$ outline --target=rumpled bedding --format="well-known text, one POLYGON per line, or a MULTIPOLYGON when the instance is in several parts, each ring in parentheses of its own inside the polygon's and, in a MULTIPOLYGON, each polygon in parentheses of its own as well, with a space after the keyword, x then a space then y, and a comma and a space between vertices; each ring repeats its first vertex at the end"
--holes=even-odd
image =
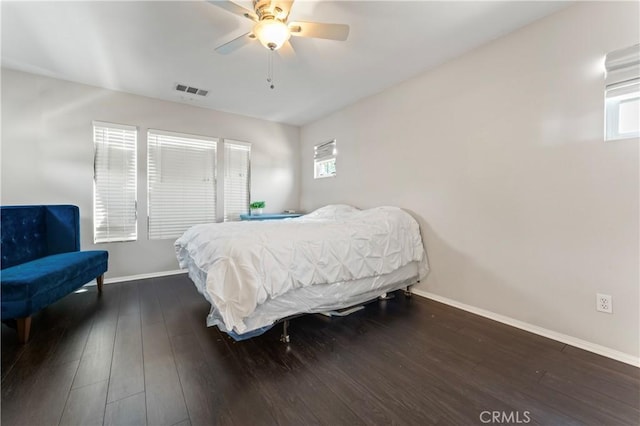
POLYGON ((231 222, 196 225, 187 230, 175 243, 176 254, 181 268, 196 269, 206 274, 205 296, 222 317, 226 330, 242 333, 249 331, 243 321, 260 305, 295 289, 320 284, 348 281, 389 273, 413 261, 422 262, 420 276, 426 274, 426 258, 417 222, 407 213, 396 207, 379 207, 365 210, 343 205, 333 205, 324 207, 300 218, 270 221, 231 222))

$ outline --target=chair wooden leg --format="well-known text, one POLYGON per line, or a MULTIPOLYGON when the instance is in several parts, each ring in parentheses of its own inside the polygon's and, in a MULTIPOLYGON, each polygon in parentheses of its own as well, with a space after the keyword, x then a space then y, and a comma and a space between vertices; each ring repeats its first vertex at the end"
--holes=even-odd
POLYGON ((16 320, 17 324, 17 329, 19 341, 22 343, 26 343, 29 339, 30 330, 31 324, 31 316, 23 318, 19 318, 16 320))
POLYGON ((98 293, 102 293, 102 291, 104 280, 104 275, 101 275, 97 277, 97 287, 98 293))

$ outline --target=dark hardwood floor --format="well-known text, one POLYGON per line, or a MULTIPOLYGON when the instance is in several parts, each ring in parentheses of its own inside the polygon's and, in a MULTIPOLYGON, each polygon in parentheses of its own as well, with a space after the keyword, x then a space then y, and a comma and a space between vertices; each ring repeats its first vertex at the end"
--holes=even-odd
POLYGON ((204 327, 209 305, 184 275, 105 286, 102 297, 97 296, 95 287, 69 296, 34 316, 31 342, 19 346, 14 330, 2 325, 2 425, 238 425, 267 425, 484 424, 495 415, 493 424, 590 425, 640 424, 640 369, 599 356, 416 296, 408 300, 399 292, 393 300, 370 303, 365 309, 348 317, 329 319, 315 314, 292 320, 290 345, 279 343, 280 326, 255 339, 237 343, 214 328, 204 327))

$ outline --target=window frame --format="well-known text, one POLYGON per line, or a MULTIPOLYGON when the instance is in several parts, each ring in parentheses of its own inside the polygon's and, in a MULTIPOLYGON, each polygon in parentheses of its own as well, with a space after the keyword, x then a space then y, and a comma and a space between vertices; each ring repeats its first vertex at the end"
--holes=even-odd
POLYGON ((631 88, 630 91, 616 95, 610 95, 610 92, 616 92, 618 88, 616 87, 606 89, 605 96, 605 141, 611 141, 620 140, 640 137, 640 127, 638 130, 623 133, 619 132, 620 120, 620 108, 623 103, 636 100, 640 103, 640 79, 636 79, 639 81, 622 86, 631 88), (634 86, 636 90, 632 90, 634 86))
POLYGON ((237 221, 241 220, 239 216, 241 214, 245 214, 249 212, 249 205, 251 202, 251 163, 252 145, 251 143, 228 138, 223 138, 222 143, 223 149, 221 150, 223 155, 223 171, 222 175, 225 183, 222 186, 222 192, 220 196, 223 205, 222 214, 222 222, 228 222, 237 221), (229 163, 227 153, 227 146, 230 145, 241 146, 248 148, 247 171, 247 201, 246 210, 242 213, 239 214, 237 219, 228 219, 227 208, 227 175, 229 163))
POLYGON ((610 141, 621 140, 640 137, 640 122, 638 128, 627 132, 620 132, 621 117, 620 109, 623 104, 640 98, 640 43, 607 53, 604 59, 605 82, 604 117, 604 141, 610 141))
MULTIPOLYGON (((138 180, 137 160, 138 138, 138 127, 130 125, 98 121, 94 120, 92 124, 94 151, 93 168, 94 172, 93 177, 93 216, 92 220, 93 228, 93 240, 94 244, 99 244, 119 242, 128 242, 137 241, 138 237, 138 194, 137 190, 138 180), (97 130, 100 128, 111 130, 117 130, 125 132, 131 132, 133 137, 133 146, 128 148, 132 153, 132 166, 127 169, 133 172, 133 182, 127 182, 133 187, 133 230, 125 233, 125 226, 120 234, 109 236, 109 231, 106 231, 107 235, 103 237, 99 236, 105 231, 101 231, 98 225, 99 211, 98 194, 99 194, 98 175, 99 160, 98 157, 100 151, 98 145, 97 130)), ((121 208, 120 214, 125 218, 126 209, 121 208)), ((109 212, 107 206, 106 221, 109 222, 109 212)), ((127 179, 127 171, 123 171, 124 178, 127 179)), ((126 135, 123 139, 123 143, 126 142, 126 135)), ((106 143, 109 146, 108 140, 106 143)))
POLYGON ((160 137, 176 138, 201 142, 209 142, 213 143, 213 150, 212 157, 213 171, 211 185, 213 192, 213 209, 211 212, 212 222, 218 222, 218 217, 217 213, 219 201, 218 181, 219 165, 218 158, 219 154, 220 138, 179 132, 168 131, 157 129, 147 129, 147 235, 147 240, 165 240, 178 238, 189 227, 201 223, 210 223, 207 219, 194 221, 183 230, 174 232, 167 230, 155 232, 152 228, 152 213, 153 205, 152 186, 155 182, 151 175, 152 149, 158 149, 160 153, 161 148, 156 148, 151 141, 154 138, 160 137))
POLYGON ((336 177, 337 175, 337 139, 333 139, 328 141, 314 145, 313 171, 314 175, 314 179, 322 179, 336 177), (332 174, 322 175, 318 175, 318 165, 329 162, 333 160, 333 165, 334 171, 332 174), (331 154, 322 153, 322 148, 333 145, 333 149, 331 154))

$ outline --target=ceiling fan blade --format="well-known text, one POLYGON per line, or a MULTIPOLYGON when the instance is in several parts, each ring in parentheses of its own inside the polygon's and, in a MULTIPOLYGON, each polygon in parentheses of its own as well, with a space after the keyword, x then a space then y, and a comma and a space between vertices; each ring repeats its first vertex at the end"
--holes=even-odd
POLYGON ((291 32, 291 35, 296 36, 344 41, 346 40, 349 34, 349 26, 344 24, 332 24, 296 21, 298 22, 289 22, 289 28, 291 32))
POLYGON ((224 9, 232 13, 246 18, 256 22, 258 21, 258 18, 254 12, 254 11, 245 8, 229 0, 206 0, 211 4, 224 9))
POLYGON ((242 35, 234 39, 215 48, 216 52, 223 54, 228 54, 234 51, 256 39, 255 35, 251 32, 242 35))
POLYGON ((290 41, 286 41, 281 47, 281 48, 276 51, 284 60, 288 62, 296 59, 296 53, 290 41))

